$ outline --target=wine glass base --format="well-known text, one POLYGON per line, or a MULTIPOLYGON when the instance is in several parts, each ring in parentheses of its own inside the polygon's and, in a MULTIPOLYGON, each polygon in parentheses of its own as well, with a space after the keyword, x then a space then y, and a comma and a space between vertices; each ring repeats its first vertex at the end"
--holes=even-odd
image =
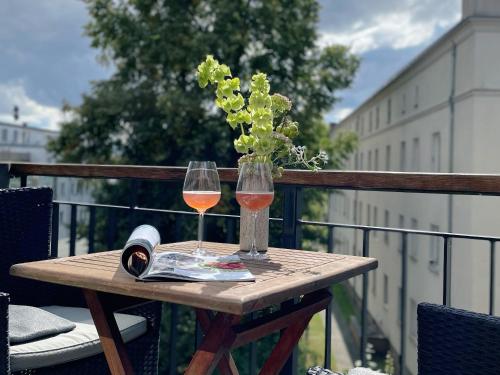
POLYGON ((215 257, 216 255, 215 253, 204 249, 196 248, 198 249, 193 250, 191 254, 195 256, 202 257, 215 257))
POLYGON ((249 253, 239 254, 239 257, 244 260, 268 260, 269 258, 269 256, 267 254, 263 253, 252 254, 250 251, 249 253))

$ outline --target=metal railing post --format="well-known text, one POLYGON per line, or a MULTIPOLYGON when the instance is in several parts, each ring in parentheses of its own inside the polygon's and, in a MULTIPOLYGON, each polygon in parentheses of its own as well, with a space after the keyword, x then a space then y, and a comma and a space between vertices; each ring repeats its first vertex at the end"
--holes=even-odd
POLYGON ((77 207, 76 203, 71 205, 70 227, 70 245, 69 256, 74 256, 76 252, 76 242, 77 232, 76 234, 77 228, 77 207))
POLYGON ((8 164, 0 164, 0 189, 8 188, 10 183, 10 173, 9 175, 10 165, 8 164))
POLYGON ((401 272, 401 302, 400 331, 400 354, 399 359, 400 375, 405 375, 406 348, 406 318, 407 314, 406 305, 407 294, 408 264, 408 233, 401 233, 402 237, 401 272))
MULTIPOLYGON (((283 189, 284 193, 283 208, 283 230, 282 245, 284 248, 297 249, 300 243, 300 230, 298 221, 301 215, 302 201, 302 194, 301 189, 296 186, 285 186, 283 189)), ((288 359, 280 373, 280 375, 295 375, 297 372, 297 364, 298 358, 297 347, 295 347, 289 359, 288 359)), ((287 308, 294 304, 294 300, 290 300, 281 305, 282 308, 287 308)))
POLYGON ((495 262, 495 255, 496 241, 490 241, 490 269, 489 292, 489 314, 494 316, 495 310, 495 262))
POLYGON ((88 252, 89 254, 94 253, 95 249, 95 237, 96 215, 96 208, 97 207, 93 206, 89 208, 89 218, 88 239, 88 252))
POLYGON ((443 305, 450 306, 451 304, 450 299, 451 301, 451 242, 451 238, 447 236, 444 236, 444 245, 443 252, 444 250, 443 273, 443 305))
MULTIPOLYGON (((367 335, 368 315, 367 311, 368 305, 368 273, 364 272, 362 276, 362 296, 361 319, 361 330, 360 353, 360 357, 363 367, 367 366, 366 352, 367 344, 367 335)), ((369 257, 369 238, 370 230, 363 229, 363 247, 362 249, 363 257, 369 257)))

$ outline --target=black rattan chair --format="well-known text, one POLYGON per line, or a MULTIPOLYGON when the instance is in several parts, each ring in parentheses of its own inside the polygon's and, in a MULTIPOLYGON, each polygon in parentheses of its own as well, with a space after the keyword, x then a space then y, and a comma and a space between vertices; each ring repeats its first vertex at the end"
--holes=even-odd
MULTIPOLYGON (((0 293, 0 319, 0 374, 9 374, 8 312, 9 298, 11 303, 35 306, 55 305, 86 307, 80 291, 73 289, 9 276, 9 267, 16 263, 47 259, 49 257, 51 226, 52 194, 51 188, 0 189, 0 293)), ((120 311, 127 314, 138 315, 147 318, 148 328, 147 333, 126 344, 136 374, 158 374, 158 358, 159 332, 161 320, 161 302, 151 302, 134 308, 120 311)), ((31 374, 41 375, 50 374, 84 374, 103 375, 109 372, 103 353, 91 357, 63 364, 37 369, 27 369, 15 373, 24 375, 31 374)))
POLYGON ((420 303, 418 307, 418 375, 435 375, 439 374, 464 375, 479 374, 483 375, 500 373, 500 317, 491 316, 458 309, 445 306, 426 303, 420 303))

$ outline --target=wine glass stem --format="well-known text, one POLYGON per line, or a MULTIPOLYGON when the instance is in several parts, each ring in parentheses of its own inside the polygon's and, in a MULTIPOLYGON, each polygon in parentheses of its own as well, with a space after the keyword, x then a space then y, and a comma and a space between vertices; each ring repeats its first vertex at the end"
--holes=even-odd
POLYGON ((202 252, 203 231, 204 227, 203 229, 204 212, 199 212, 198 231, 198 251, 201 252, 202 252))
POLYGON ((253 256, 258 255, 258 253, 256 245, 256 236, 257 220, 258 212, 256 211, 254 212, 252 212, 253 222, 253 232, 252 241, 251 250, 250 254, 253 256))

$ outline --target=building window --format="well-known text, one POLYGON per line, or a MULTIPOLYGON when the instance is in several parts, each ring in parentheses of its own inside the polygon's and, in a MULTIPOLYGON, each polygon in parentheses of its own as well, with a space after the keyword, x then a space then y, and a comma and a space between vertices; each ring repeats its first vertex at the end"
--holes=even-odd
POLYGON ((402 141, 400 145, 400 165, 399 167, 400 171, 405 171, 406 169, 406 142, 404 141, 402 141))
POLYGON ((377 288, 377 274, 376 270, 373 270, 372 273, 372 292, 373 296, 376 296, 377 288))
MULTIPOLYGON (((377 227, 378 225, 378 209, 375 205, 373 208, 373 226, 377 227)), ((377 237, 378 230, 373 232, 374 237, 377 237)))
POLYGON ((417 329, 417 305, 415 301, 416 300, 410 299, 410 334, 412 337, 416 339, 418 330, 417 329))
MULTIPOLYGON (((416 261, 418 260, 419 242, 418 244, 419 235, 413 234, 410 235, 411 240, 410 245, 410 258, 416 261)), ((418 220, 412 217, 411 222, 411 229, 414 230, 418 230, 418 220)))
POLYGON ((420 171, 420 149, 419 138, 414 138, 412 144, 412 171, 420 171))
MULTIPOLYGON (((405 227, 405 219, 403 215, 399 215, 398 227, 401 229, 404 229, 405 227)), ((402 252, 403 250, 403 238, 404 234, 401 233, 400 235, 400 239, 399 252, 402 252)))
POLYGON ((357 211, 356 212, 357 208, 357 201, 355 200, 353 200, 353 211, 352 209, 353 217, 353 222, 356 223, 357 219, 356 215, 357 211))
POLYGON ((356 122, 355 127, 357 135, 358 134, 360 134, 360 119, 358 115, 356 118, 356 122))
POLYGON ((419 87, 417 84, 415 87, 414 108, 417 109, 419 106, 419 87))
POLYGON ((18 131, 16 130, 14 130, 13 135, 13 143, 17 143, 18 141, 18 131))
POLYGON ((375 128, 378 129, 379 129, 380 121, 380 107, 378 106, 376 107, 375 118, 375 128))
MULTIPOLYGON (((429 258, 429 269, 434 272, 439 272, 440 254, 440 238, 437 236, 430 236, 429 239, 430 243, 429 244, 430 257, 429 258)), ((429 229, 433 232, 439 232, 439 226, 432 224, 429 229)))
POLYGON ((360 154, 360 168, 358 169, 363 170, 364 166, 364 155, 362 151, 360 154))
POLYGON ((360 117, 360 135, 362 136, 364 133, 364 117, 362 114, 360 117))
MULTIPOLYGON (((388 228, 390 225, 390 214, 388 210, 385 210, 384 213, 384 227, 388 228)), ((389 233, 388 231, 384 231, 384 243, 388 245, 389 243, 389 233)))
POLYGON ((375 149, 374 154, 374 170, 378 171, 379 169, 379 150, 377 149, 375 149))
POLYGON ((371 224, 371 205, 369 204, 367 204, 367 212, 366 221, 368 226, 372 225, 371 224))
POLYGON ((368 151, 368 168, 366 169, 371 170, 372 170, 372 151, 370 151, 372 150, 368 151))
POLYGON ((440 172, 441 170, 441 140, 440 133, 436 132, 432 134, 432 139, 431 160, 431 168, 432 172, 440 172))
POLYGON ((2 140, 3 142, 7 142, 7 135, 8 137, 7 129, 2 129, 2 140))
POLYGON ((388 275, 386 274, 384 274, 383 291, 383 301, 386 306, 389 302, 389 298, 388 283, 388 275))
POLYGON ((385 169, 386 171, 390 171, 391 169, 391 146, 389 145, 386 146, 385 163, 385 169))
POLYGON ((27 133, 23 131, 22 134, 22 144, 23 144, 27 143, 26 134, 27 133))
POLYGON ((358 170, 359 166, 359 155, 357 152, 354 157, 354 169, 357 170, 358 170))
POLYGON ((362 225, 362 202, 359 202, 358 209, 358 224, 361 225, 362 225))
POLYGON ((404 115, 406 112, 406 93, 403 93, 401 99, 401 113, 404 115))
POLYGON ((369 132, 372 132, 373 128, 373 112, 371 109, 369 112, 369 132))

